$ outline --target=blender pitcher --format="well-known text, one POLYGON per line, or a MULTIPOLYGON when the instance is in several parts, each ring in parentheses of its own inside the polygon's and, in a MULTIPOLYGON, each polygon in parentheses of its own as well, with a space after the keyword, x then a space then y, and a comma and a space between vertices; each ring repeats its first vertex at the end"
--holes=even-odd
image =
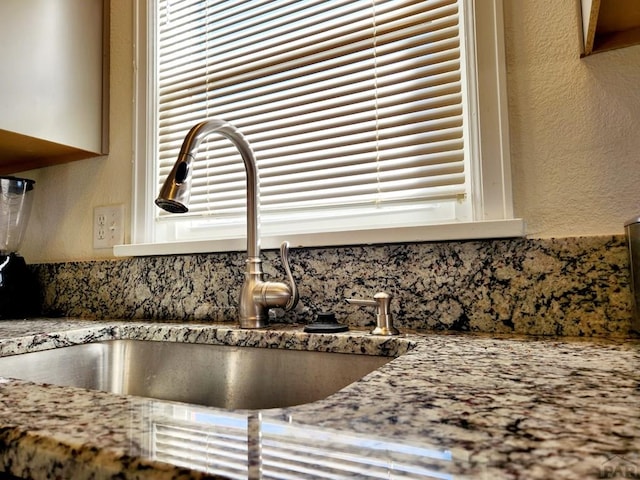
POLYGON ((8 176, 0 177, 0 319, 16 318, 35 315, 38 311, 38 299, 37 286, 34 276, 27 267, 23 258, 17 254, 25 232, 31 209, 33 198, 34 181, 26 179, 8 176))

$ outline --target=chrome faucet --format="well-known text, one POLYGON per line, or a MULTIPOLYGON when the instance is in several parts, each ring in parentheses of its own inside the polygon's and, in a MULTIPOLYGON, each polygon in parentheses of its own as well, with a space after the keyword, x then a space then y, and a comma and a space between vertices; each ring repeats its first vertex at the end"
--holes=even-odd
POLYGON ((289 259, 289 242, 283 242, 280 251, 283 265, 290 284, 278 282, 264 282, 260 256, 259 225, 258 217, 259 207, 259 176, 254 154, 248 141, 234 126, 220 119, 210 119, 194 126, 186 136, 175 164, 165 181, 155 202, 161 208, 172 213, 184 213, 188 211, 191 181, 191 165, 195 158, 195 154, 200 144, 205 137, 214 132, 226 137, 236 146, 242 157, 246 172, 247 214, 247 254, 245 279, 241 290, 238 311, 240 328, 262 328, 268 325, 269 321, 268 309, 278 307, 288 310, 294 309, 299 299, 296 285, 290 270, 289 259))

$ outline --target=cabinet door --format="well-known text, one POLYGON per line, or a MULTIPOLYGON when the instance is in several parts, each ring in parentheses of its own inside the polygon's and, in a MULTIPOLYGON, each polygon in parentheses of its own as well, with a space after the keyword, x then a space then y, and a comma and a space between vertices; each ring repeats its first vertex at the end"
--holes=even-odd
POLYGON ((70 160, 106 153, 108 56, 108 15, 107 0, 0 0, 0 165, 19 161, 26 165, 37 157, 43 157, 45 162, 58 163, 66 156, 70 160))

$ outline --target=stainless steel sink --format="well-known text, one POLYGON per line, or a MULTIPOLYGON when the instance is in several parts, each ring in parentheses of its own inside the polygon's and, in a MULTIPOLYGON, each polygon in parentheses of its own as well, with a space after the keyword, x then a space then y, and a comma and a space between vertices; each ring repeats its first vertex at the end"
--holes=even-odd
POLYGON ((69 386, 232 409, 260 409, 282 407, 307 403, 327 397, 390 361, 392 357, 291 350, 132 340, 114 340, 66 347, 0 358, 0 376, 58 385, 69 386))

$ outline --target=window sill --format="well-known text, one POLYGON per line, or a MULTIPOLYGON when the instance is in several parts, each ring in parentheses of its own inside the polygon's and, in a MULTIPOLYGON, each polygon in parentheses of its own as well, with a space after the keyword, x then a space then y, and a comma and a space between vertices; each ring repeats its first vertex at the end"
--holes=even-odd
MULTIPOLYGON (((447 241, 504 238, 523 237, 525 232, 523 219, 508 220, 458 223, 412 227, 364 230, 351 232, 334 232, 307 234, 296 234, 276 236, 266 236, 261 238, 261 249, 277 249, 282 242, 288 240, 293 248, 310 247, 321 247, 435 241, 447 241)), ((115 256, 149 256, 241 251, 246 250, 246 238, 225 240, 205 240, 119 245, 115 246, 113 250, 115 256)))

